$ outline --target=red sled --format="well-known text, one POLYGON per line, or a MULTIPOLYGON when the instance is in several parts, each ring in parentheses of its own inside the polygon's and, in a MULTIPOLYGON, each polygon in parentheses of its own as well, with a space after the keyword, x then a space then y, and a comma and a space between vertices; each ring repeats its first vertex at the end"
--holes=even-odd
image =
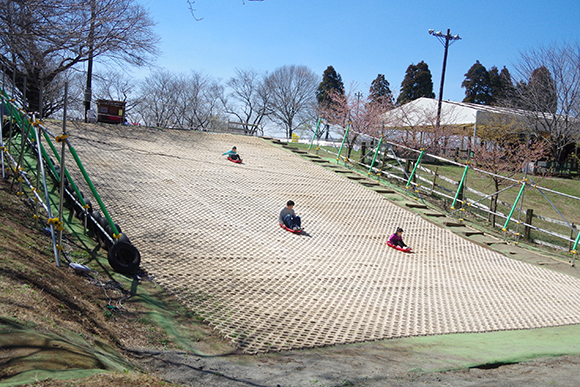
POLYGON ((390 247, 403 252, 409 253, 413 252, 412 251, 410 247, 404 247, 404 248, 394 244, 389 241, 387 241, 387 245, 390 247))
POLYGON ((238 163, 238 164, 242 163, 242 160, 240 159, 235 160, 229 157, 227 157, 228 160, 234 163, 238 163))
POLYGON ((298 234, 302 233, 302 230, 298 229, 300 230, 294 230, 289 228, 283 224, 279 223, 280 227, 281 227, 286 230, 292 233, 298 234))

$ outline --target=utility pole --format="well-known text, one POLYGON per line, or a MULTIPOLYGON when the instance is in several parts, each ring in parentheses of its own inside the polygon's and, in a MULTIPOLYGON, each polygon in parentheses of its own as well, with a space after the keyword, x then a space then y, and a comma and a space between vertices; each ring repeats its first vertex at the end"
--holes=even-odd
POLYGON ((455 36, 451 36, 450 29, 448 29, 445 35, 440 31, 435 32, 433 29, 429 29, 428 31, 430 35, 436 36, 443 45, 444 47, 444 56, 440 87, 438 105, 437 115, 436 120, 436 126, 439 127, 440 125, 440 120, 442 104, 444 82, 445 76, 446 67, 448 51, 449 46, 456 40, 461 40, 460 36, 457 33, 455 36))
POLYGON ((96 7, 95 0, 91 0, 90 6, 91 8, 91 17, 89 34, 88 38, 88 42, 89 50, 88 59, 87 78, 85 91, 84 95, 85 113, 85 122, 88 122, 88 112, 90 108, 92 96, 92 82, 93 60, 93 45, 94 35, 96 7))
POLYGON ((357 116, 357 118, 360 113, 360 100, 362 99, 363 95, 364 94, 359 91, 354 94, 357 99, 356 110, 357 116))

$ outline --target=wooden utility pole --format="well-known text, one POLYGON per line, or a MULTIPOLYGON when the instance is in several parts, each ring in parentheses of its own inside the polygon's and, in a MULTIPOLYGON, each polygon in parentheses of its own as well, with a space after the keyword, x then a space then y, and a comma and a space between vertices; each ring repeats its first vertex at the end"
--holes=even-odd
POLYGON ((85 122, 88 122, 88 112, 90 109, 92 97, 92 83, 93 61, 93 50, 95 22, 96 12, 96 5, 95 0, 90 0, 91 14, 91 20, 88 39, 88 46, 89 52, 88 57, 87 78, 85 91, 84 95, 85 115, 85 122))

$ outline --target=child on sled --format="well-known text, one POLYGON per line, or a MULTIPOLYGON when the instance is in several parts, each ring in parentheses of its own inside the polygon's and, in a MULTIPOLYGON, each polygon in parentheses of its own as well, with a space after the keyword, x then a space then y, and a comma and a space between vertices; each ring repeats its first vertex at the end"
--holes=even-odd
POLYGON ((234 145, 231 150, 224 153, 221 155, 228 155, 226 156, 232 160, 232 161, 236 161, 240 160, 241 162, 241 159, 238 153, 237 154, 237 149, 234 145))
POLYGON ((404 248, 411 249, 403 242, 402 235, 404 231, 401 227, 397 227, 396 232, 390 236, 388 242, 395 246, 400 246, 398 247, 404 248))
POLYGON ((301 226, 301 221, 300 216, 296 215, 293 209, 295 203, 291 200, 289 200, 284 208, 280 211, 278 220, 281 225, 285 225, 289 230, 300 231, 304 229, 301 226))

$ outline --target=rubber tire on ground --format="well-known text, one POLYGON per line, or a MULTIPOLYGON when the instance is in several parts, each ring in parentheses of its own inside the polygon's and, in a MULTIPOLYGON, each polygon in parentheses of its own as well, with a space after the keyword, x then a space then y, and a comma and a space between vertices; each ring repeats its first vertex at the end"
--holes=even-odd
POLYGON ((64 202, 64 206, 69 209, 71 209, 73 205, 74 201, 72 200, 72 196, 73 197, 71 192, 73 192, 72 187, 68 186, 66 188, 65 186, 64 202))
MULTIPOLYGON (((75 216, 82 221, 84 221, 85 212, 83 207, 75 206, 75 216)), ((92 205, 90 201, 91 200, 85 199, 85 205, 86 203, 88 205, 88 209, 87 209, 89 213, 92 212, 92 205)))
MULTIPOLYGON (((60 174, 61 169, 59 165, 55 165, 55 170, 58 176, 55 176, 54 179, 55 184, 59 184, 60 174)), ((67 177, 65 175, 64 180, 64 186, 67 187, 69 186, 69 182, 67 177)), ((52 170, 49 169, 51 173, 52 173, 52 170)))
POLYGON ((123 241, 119 241, 110 248, 108 252, 108 261, 111 267, 117 272, 125 274, 131 274, 135 272, 139 269, 141 258, 138 249, 128 242, 123 241))
POLYGON ((91 234, 96 240, 97 238, 97 231, 98 227, 96 225, 101 217, 101 214, 97 211, 93 211, 95 212, 92 212, 90 217, 87 220, 87 228, 91 234))
MULTIPOLYGON (((124 242, 131 243, 129 239, 125 233, 123 233, 119 225, 117 224, 115 224, 116 227, 119 233, 121 234, 118 240, 119 242, 123 241, 124 242)), ((109 225, 107 224, 105 227, 106 232, 113 238, 113 233, 109 225)), ((108 247, 110 248, 110 243, 108 247)))
MULTIPOLYGON (((103 227, 106 233, 112 238, 114 238, 113 234, 114 234, 111 228, 107 222, 105 217, 102 217, 105 221, 105 226, 103 227)), ((123 234, 119 224, 114 224, 121 236, 118 241, 122 241, 129 242, 129 239, 123 234)), ((113 243, 108 238, 104 237, 103 236, 104 240, 102 242, 103 247, 108 251, 111 247, 113 243)))
POLYGON ((108 225, 108 224, 107 220, 105 216, 103 216, 98 219, 99 225, 102 227, 97 229, 97 239, 101 246, 106 250, 108 250, 111 243, 107 237, 106 236, 104 231, 108 225))

